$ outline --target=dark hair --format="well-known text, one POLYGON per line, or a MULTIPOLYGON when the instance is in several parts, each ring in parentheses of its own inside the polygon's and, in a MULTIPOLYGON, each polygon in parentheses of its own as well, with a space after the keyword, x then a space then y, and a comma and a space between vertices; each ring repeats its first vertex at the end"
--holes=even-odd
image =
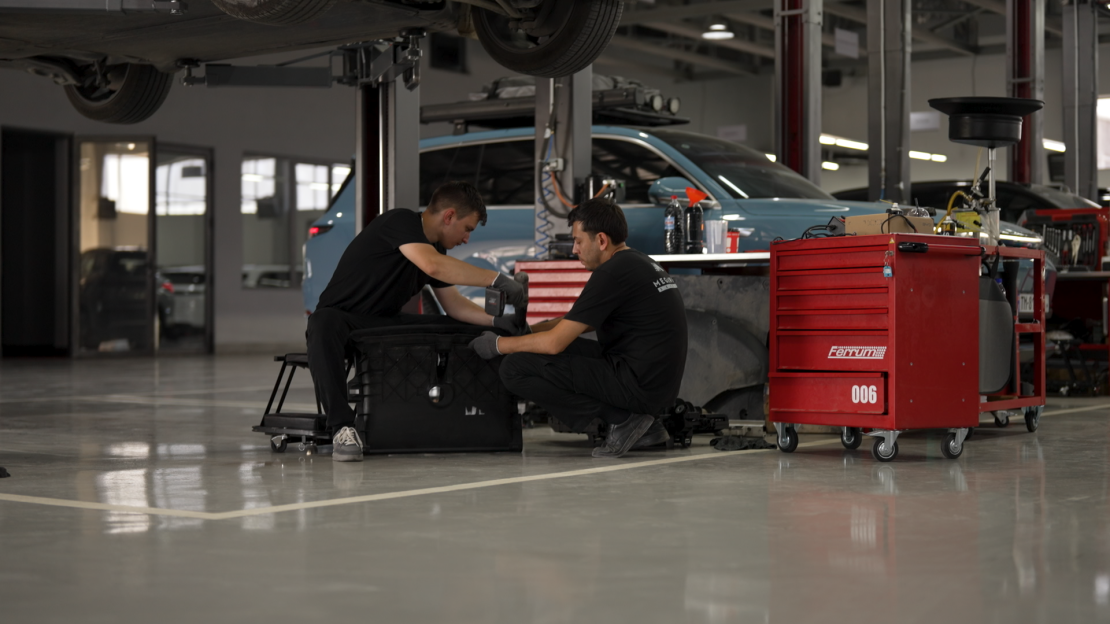
POLYGON ((486 206, 478 190, 469 183, 461 181, 449 181, 440 185, 434 192, 428 205, 428 211, 434 214, 449 208, 455 208, 459 217, 464 218, 475 212, 479 215, 479 222, 484 226, 487 221, 487 215, 486 206))
POLYGON ((593 198, 581 203, 568 214, 568 226, 572 227, 575 222, 581 223, 581 229, 593 236, 599 233, 605 233, 614 244, 620 244, 626 241, 628 233, 628 225, 622 210, 617 204, 608 199, 600 198, 593 198))

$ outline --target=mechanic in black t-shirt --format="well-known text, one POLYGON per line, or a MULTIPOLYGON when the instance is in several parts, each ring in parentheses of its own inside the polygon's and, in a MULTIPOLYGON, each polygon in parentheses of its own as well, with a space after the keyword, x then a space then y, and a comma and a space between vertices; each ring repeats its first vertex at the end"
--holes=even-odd
POLYGON ((495 271, 481 269, 446 255, 446 250, 467 243, 471 232, 486 221, 486 207, 478 191, 466 182, 447 182, 435 190, 425 212, 402 209, 390 210, 372 220, 346 248, 308 323, 306 334, 309 367, 333 435, 333 459, 337 461, 361 461, 363 444, 353 425, 355 414, 348 403, 344 362, 352 331, 399 324, 444 323, 443 316, 400 314, 402 307, 428 284, 432 286, 443 309, 454 321, 477 325, 494 325, 515 334, 526 329, 522 315, 491 317, 480 307, 463 296, 453 285, 492 287, 505 292, 507 302, 517 307, 525 302, 525 290, 519 282, 495 271))
POLYGON ((596 417, 609 426, 605 445, 594 449, 593 457, 619 457, 631 448, 657 444, 667 439, 666 427, 654 418, 675 401, 683 375, 687 350, 687 327, 683 300, 673 279, 650 257, 625 245, 628 228, 621 208, 607 199, 590 199, 571 211, 568 217, 574 241, 574 252, 592 274, 572 309, 564 317, 533 326, 531 335, 501 337, 486 331, 470 344, 485 359, 509 353, 499 368, 502 380, 512 392, 541 406, 573 430, 581 431, 596 417), (596 329, 598 341, 580 338, 580 334, 596 329))

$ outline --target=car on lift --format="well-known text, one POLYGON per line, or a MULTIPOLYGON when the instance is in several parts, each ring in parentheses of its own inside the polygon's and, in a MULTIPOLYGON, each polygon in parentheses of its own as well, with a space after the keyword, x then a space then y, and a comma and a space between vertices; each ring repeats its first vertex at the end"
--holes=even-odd
MULTIPOLYGON (((1004 181, 996 181, 997 202, 1000 210, 1000 220, 1021 225, 1024 221, 1024 213, 1029 210, 1042 209, 1096 208, 1098 204, 1068 191, 1039 184, 1022 184, 1004 181)), ((911 204, 934 208, 940 211, 946 210, 950 199, 957 192, 967 193, 974 183, 973 181, 928 181, 924 182, 913 182, 911 188, 911 204)), ((835 192, 834 196, 840 199, 855 201, 867 201, 869 195, 866 187, 835 192)))
POLYGON ((71 0, 56 2, 10 0, 0 4, 0 67, 19 69, 49 78, 62 87, 75 110, 88 118, 109 123, 134 124, 152 116, 163 103, 171 87, 173 74, 183 67, 201 63, 391 38, 404 29, 419 28, 432 32, 456 31, 463 36, 475 36, 494 60, 515 73, 552 77, 569 75, 591 64, 606 46, 620 22, 622 0, 188 0, 71 0))

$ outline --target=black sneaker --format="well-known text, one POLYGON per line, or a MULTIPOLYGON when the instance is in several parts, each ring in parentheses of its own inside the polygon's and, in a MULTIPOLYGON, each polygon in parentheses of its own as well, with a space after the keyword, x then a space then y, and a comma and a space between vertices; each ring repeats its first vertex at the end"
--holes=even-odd
POLYGON ((341 428, 332 438, 333 448, 333 461, 344 462, 363 461, 363 443, 356 430, 351 426, 341 428))
POLYGON ((655 420, 654 416, 643 414, 632 414, 625 422, 618 425, 610 425, 605 445, 593 449, 592 456, 596 458, 619 458, 629 450, 644 434, 655 420))
POLYGON ((635 442, 631 448, 633 450, 647 448, 666 443, 671 437, 664 424, 661 420, 656 419, 640 439, 635 442))

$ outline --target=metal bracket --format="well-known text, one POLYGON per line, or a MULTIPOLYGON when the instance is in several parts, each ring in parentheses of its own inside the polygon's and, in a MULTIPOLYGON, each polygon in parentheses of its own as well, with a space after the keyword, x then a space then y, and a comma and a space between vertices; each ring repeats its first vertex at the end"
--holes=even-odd
POLYGON ((788 445, 787 433, 792 426, 790 423, 780 423, 776 422, 775 424, 777 432, 778 446, 783 447, 788 445))
POLYGON ((408 91, 416 89, 420 82, 419 60, 423 56, 418 41, 427 34, 424 29, 414 28, 402 31, 400 36, 391 40, 365 42, 343 46, 334 51, 318 54, 274 66, 236 66, 225 64, 204 64, 204 76, 194 75, 193 71, 201 65, 195 59, 183 59, 177 62, 185 71, 181 83, 186 86, 205 85, 209 87, 303 87, 328 88, 334 83, 357 87, 366 86, 376 87, 401 78, 408 91), (339 56, 343 59, 343 74, 333 77, 331 66, 321 67, 293 67, 289 65, 327 55, 329 59, 339 56))
POLYGON ((181 0, 0 0, 0 11, 41 12, 45 13, 64 12, 94 13, 113 12, 126 14, 131 13, 167 13, 173 15, 182 15, 188 11, 188 4, 181 0))
POLYGON ((351 86, 379 86, 383 83, 396 81, 400 77, 408 91, 414 90, 420 83, 419 61, 423 53, 419 46, 419 40, 426 35, 426 30, 418 27, 402 31, 400 36, 392 40, 370 42, 347 45, 340 48, 344 56, 344 75, 337 81, 351 86))

